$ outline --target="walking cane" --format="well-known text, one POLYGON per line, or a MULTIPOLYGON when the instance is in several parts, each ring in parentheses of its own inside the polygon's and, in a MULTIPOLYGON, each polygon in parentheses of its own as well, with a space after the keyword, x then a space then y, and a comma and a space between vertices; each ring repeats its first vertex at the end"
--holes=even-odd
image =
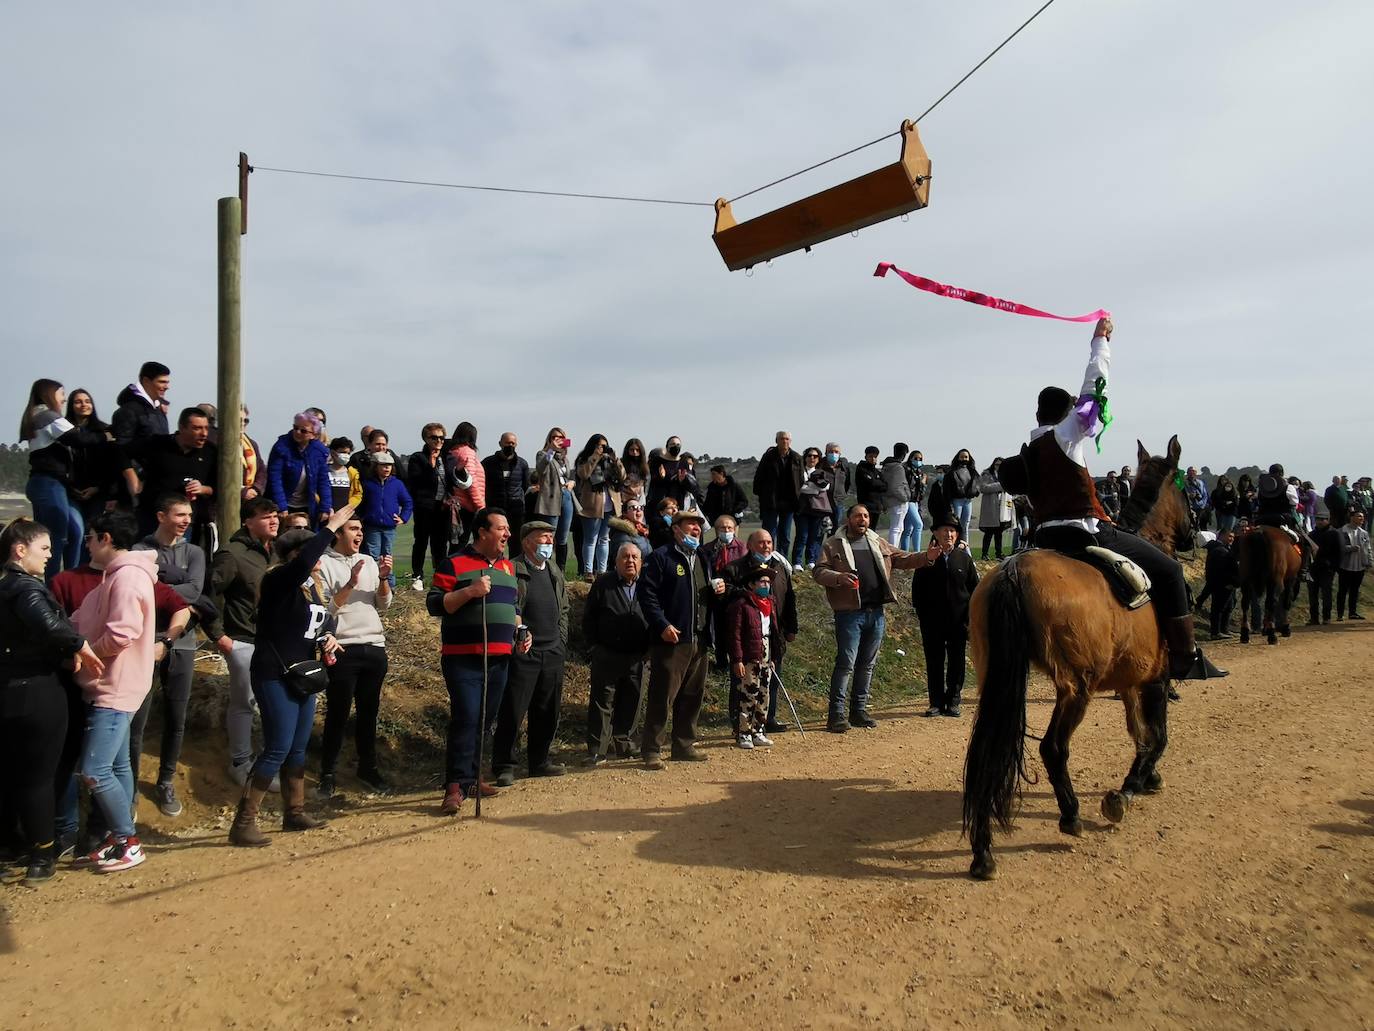
POLYGON ((776 680, 779 690, 788 704, 799 732, 804 739, 805 734, 803 726, 792 700, 775 668, 772 671, 772 677, 776 680))
POLYGON ((482 656, 483 672, 482 691, 479 707, 479 722, 478 733, 476 794, 475 815, 480 819, 482 810, 482 789, 481 775, 484 759, 485 731, 485 719, 488 683, 488 673, 486 595, 481 597, 481 609, 483 636, 483 647, 482 656))

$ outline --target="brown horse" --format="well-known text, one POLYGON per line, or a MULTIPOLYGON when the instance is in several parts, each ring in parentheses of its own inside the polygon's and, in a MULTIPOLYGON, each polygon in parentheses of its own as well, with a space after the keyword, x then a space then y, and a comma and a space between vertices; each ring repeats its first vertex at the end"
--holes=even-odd
MULTIPOLYGON (((979 706, 966 758, 963 821, 974 855, 970 873, 975 879, 992 879, 997 868, 991 852, 991 821, 1009 831, 1025 768, 1027 682, 1030 664, 1045 672, 1056 686, 1056 704, 1039 749, 1060 808, 1060 831, 1077 837, 1083 832, 1078 803, 1068 769, 1069 742, 1093 694, 1117 691, 1124 702, 1127 727, 1135 743, 1135 758, 1120 791, 1109 791, 1102 801, 1102 813, 1113 822, 1120 822, 1134 794, 1158 792, 1163 782, 1155 767, 1167 744, 1167 650, 1151 604, 1131 611, 1116 600, 1100 572, 1082 562, 1052 551, 1032 551, 1011 557, 980 583, 971 600, 970 639, 979 685, 979 706)), ((1164 457, 1151 457, 1138 441, 1138 480, 1118 523, 1169 553, 1191 546, 1190 518, 1178 475, 1179 441, 1173 436, 1164 457)))
POLYGON ((1250 616, 1254 599, 1264 596, 1263 631, 1270 646, 1277 644, 1276 630, 1287 638, 1292 634, 1288 610, 1297 596, 1299 575, 1301 568, 1301 555, 1293 539, 1281 529, 1270 526, 1255 526, 1242 533, 1236 545, 1242 592, 1242 601, 1240 642, 1248 645, 1250 638, 1250 616))

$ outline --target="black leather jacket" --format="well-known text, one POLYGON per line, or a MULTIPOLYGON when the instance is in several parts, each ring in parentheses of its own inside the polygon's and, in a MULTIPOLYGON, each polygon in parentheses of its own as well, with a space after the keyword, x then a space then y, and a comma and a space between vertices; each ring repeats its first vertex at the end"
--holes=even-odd
POLYGON ((82 647, 84 640, 71 623, 42 579, 28 574, 13 566, 6 566, 0 578, 0 681, 49 674, 66 664, 82 647))

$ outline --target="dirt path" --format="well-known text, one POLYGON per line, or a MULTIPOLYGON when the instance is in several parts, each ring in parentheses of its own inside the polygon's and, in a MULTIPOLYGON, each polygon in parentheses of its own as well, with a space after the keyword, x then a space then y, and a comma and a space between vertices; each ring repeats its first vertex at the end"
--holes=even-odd
MULTIPOLYGON (((784 735, 771 754, 746 754, 712 741, 712 763, 651 774, 623 766, 519 785, 489 803, 483 822, 436 818, 437 795, 365 800, 322 832, 277 838, 267 851, 230 850, 219 835, 162 847, 136 872, 106 879, 70 871, 44 891, 4 888, 10 951, 0 956, 0 1028, 72 1027, 100 1013, 118 1024, 297 1028, 309 1026, 514 1027, 1142 1027, 1353 1028, 1374 1026, 1374 683, 1374 635, 1369 624, 1302 633, 1278 647, 1216 648, 1233 677, 1188 691, 1173 713, 1164 795, 1140 800, 1117 831, 1096 814, 1101 792, 1119 783, 1130 753, 1118 704, 1096 701, 1075 740, 1073 764, 1090 831, 1078 842, 1061 837, 1047 785, 1030 787, 1016 834, 999 840, 1000 881, 971 883, 959 830, 959 775, 969 720, 924 720, 897 711, 872 733, 784 735)), ((1044 685, 1033 691, 1031 727, 1041 730, 1050 710, 1044 685)))

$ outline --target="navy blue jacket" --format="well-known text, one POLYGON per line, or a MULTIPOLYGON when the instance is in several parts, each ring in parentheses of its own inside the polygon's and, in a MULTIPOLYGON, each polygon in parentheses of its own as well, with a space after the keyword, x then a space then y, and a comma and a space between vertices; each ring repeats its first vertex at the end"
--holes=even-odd
POLYGON ((704 648, 712 642, 713 630, 709 600, 712 596, 709 573, 704 559, 698 557, 690 564, 675 544, 657 548, 645 562, 640 578, 637 593, 654 640, 661 640, 662 633, 670 624, 680 631, 680 643, 699 640, 704 648))
POLYGON ((409 522, 413 513, 413 501, 405 485, 394 473, 384 481, 377 480, 370 471, 362 480, 363 498, 357 509, 357 516, 367 528, 395 529, 396 525, 392 516, 400 515, 403 523, 409 522))

